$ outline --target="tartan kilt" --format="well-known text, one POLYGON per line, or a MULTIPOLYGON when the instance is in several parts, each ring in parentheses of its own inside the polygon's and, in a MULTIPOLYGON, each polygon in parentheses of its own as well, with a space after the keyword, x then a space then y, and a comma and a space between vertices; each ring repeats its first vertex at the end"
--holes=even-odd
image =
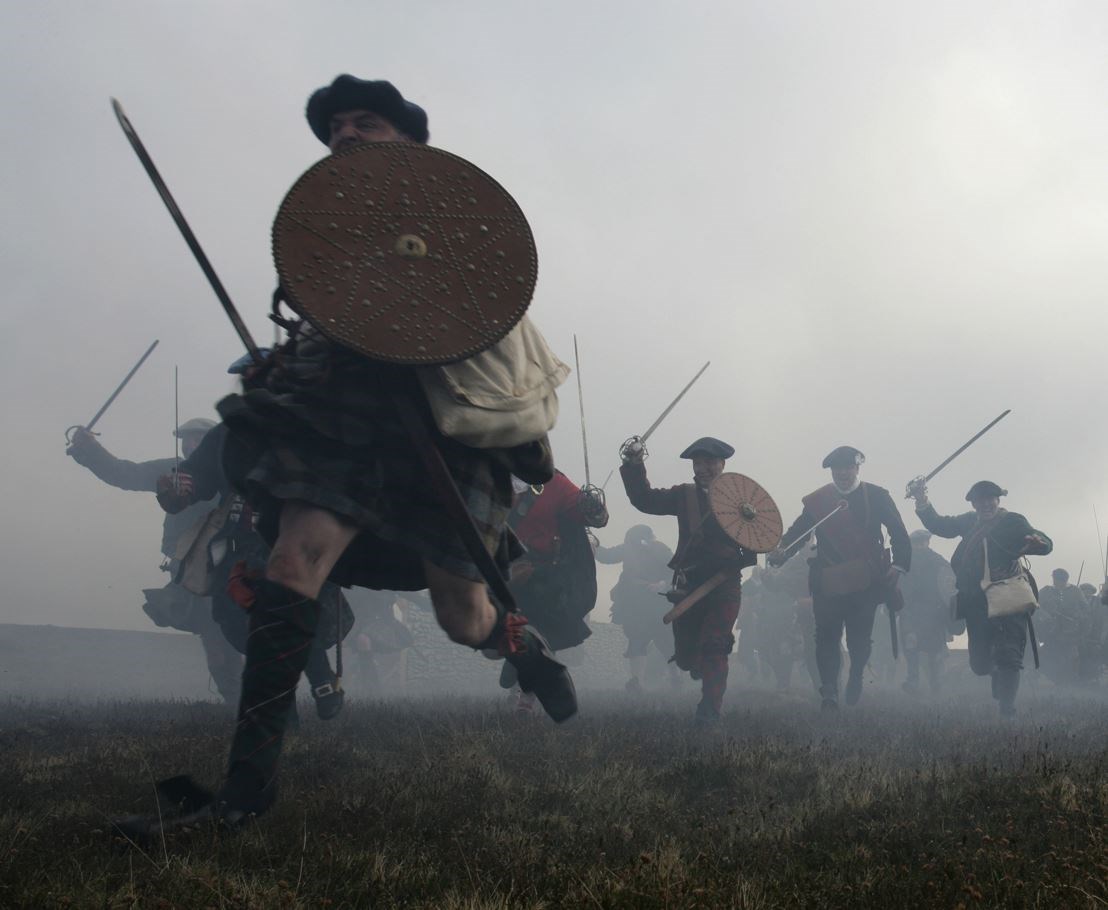
MULTIPOLYGON (((426 471, 396 412, 391 393, 399 389, 431 419, 412 369, 375 362, 308 334, 276 354, 263 386, 226 397, 216 406, 230 432, 223 453, 227 477, 260 514, 258 530, 271 545, 276 540, 281 501, 295 499, 326 509, 361 529, 332 572, 329 579, 340 585, 395 590, 425 589, 424 559, 450 574, 478 582, 483 579, 430 484, 426 471)), ((473 449, 433 433, 483 542, 506 578, 510 561, 523 551, 506 525, 512 497, 511 474, 552 467, 547 439, 509 450, 473 449)))

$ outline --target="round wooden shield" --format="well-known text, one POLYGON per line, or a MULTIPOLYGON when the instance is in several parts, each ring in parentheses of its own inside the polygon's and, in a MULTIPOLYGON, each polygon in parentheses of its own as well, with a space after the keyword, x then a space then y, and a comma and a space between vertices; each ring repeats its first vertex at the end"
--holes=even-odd
POLYGON ((329 338, 375 359, 404 364, 439 364, 467 358, 498 342, 520 320, 530 303, 537 278, 537 257, 531 229, 517 203, 494 179, 465 160, 435 148, 407 142, 363 144, 330 156, 310 168, 286 195, 273 225, 273 251, 280 282, 290 305, 329 338))
POLYGON ((773 550, 780 541, 783 530, 783 522, 779 511, 772 497, 753 479, 737 473, 724 473, 714 480, 709 491, 709 501, 713 516, 721 529, 730 539, 743 548, 752 552, 763 553, 773 550))

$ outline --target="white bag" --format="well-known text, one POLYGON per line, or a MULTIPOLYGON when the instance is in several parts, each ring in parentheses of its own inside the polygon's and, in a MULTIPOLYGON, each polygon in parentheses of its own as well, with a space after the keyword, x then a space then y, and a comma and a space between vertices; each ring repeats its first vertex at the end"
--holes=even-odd
POLYGON ((444 435, 474 448, 510 448, 540 439, 554 426, 559 411, 555 390, 568 376, 571 369, 553 354, 542 335, 525 315, 501 341, 477 355, 452 364, 416 369, 437 426, 444 435))
POLYGON ((992 581, 990 570, 986 537, 983 543, 984 549, 984 573, 981 585, 986 597, 987 605, 987 617, 991 619, 1014 615, 1029 614, 1037 608, 1038 603, 1024 567, 1021 565, 1019 573, 1011 577, 992 581))

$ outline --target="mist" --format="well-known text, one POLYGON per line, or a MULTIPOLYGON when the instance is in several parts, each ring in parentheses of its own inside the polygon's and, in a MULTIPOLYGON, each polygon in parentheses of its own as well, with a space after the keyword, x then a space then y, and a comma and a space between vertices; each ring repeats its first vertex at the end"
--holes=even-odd
MULTIPOLYGON (((676 455, 695 437, 717 435, 738 449, 727 468, 751 475, 773 494, 787 522, 800 513, 800 497, 828 480, 819 462, 832 447, 850 443, 867 454, 861 477, 899 493, 1006 407, 1014 412, 930 485, 940 512, 961 512, 970 483, 988 477, 1011 491, 1005 503, 1054 538, 1054 555, 1033 561, 1040 578, 1057 565, 1096 583, 1103 571, 1092 508, 1108 516, 1108 484, 1099 459, 1108 439, 1097 390, 1108 282, 1108 126, 1105 116, 1107 10, 1100 3, 862 4, 747 3, 558 5, 425 3, 418 18, 400 5, 266 3, 44 3, 7 5, 0 11, 6 163, 1 177, 8 215, 0 261, 8 281, 9 348, 0 368, 6 438, 2 493, 8 524, 0 565, 6 584, 0 622, 149 630, 138 589, 168 581, 158 570, 161 512, 151 495, 110 490, 65 456, 64 428, 87 421, 153 338, 160 347, 96 427, 110 452, 135 461, 173 455, 173 368, 180 369, 180 417, 214 416, 213 403, 234 386, 225 369, 242 349, 116 124, 108 98, 120 99, 256 338, 271 339, 269 226, 285 190, 325 152, 302 119, 307 94, 341 72, 389 79, 430 113, 431 143, 464 156, 496 177, 519 201, 536 235, 541 271, 532 313, 558 355, 572 363, 572 334, 580 343, 593 483, 603 483, 624 438, 644 430, 705 360, 713 365, 650 441, 649 476, 656 486, 686 481, 691 471, 676 455)), ((584 483, 576 388, 570 378, 552 439, 559 468, 584 483)), ((599 536, 608 545, 641 520, 672 546, 676 523, 637 515, 615 477, 607 487, 611 522, 599 536)), ((595 619, 604 620, 615 572, 603 567, 595 619)))

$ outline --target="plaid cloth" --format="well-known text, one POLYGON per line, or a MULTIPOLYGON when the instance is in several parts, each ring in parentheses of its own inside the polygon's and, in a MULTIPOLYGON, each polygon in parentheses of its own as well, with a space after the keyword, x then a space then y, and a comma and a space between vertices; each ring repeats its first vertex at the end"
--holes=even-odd
MULTIPOLYGON (((260 513, 259 531, 271 544, 276 537, 281 500, 297 499, 325 508, 362 528, 330 576, 337 584, 396 590, 418 590, 426 587, 422 559, 454 575, 481 582, 481 575, 438 500, 424 468, 395 411, 392 396, 397 390, 407 395, 416 407, 427 409, 412 369, 375 362, 326 341, 309 327, 302 327, 275 357, 264 386, 224 398, 217 407, 230 431, 224 455, 226 475, 260 513)), ((505 528, 512 497, 511 474, 553 473, 547 439, 511 450, 477 450, 438 436, 438 445, 477 527, 481 539, 506 577, 510 560, 521 553, 518 540, 505 528)))

